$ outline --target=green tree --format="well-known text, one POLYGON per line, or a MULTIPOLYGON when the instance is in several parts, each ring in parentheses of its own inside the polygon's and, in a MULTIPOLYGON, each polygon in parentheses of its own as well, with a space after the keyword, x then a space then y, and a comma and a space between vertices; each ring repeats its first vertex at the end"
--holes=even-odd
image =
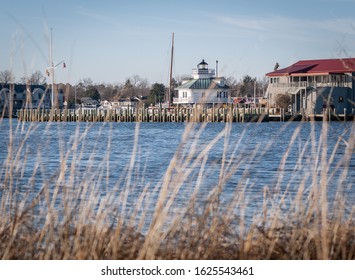
POLYGON ((135 95, 135 88, 132 83, 130 79, 127 79, 123 87, 121 92, 120 93, 121 96, 124 97, 129 97, 127 96, 131 97, 135 95))
POLYGON ((250 97, 253 96, 254 88, 255 79, 251 78, 249 75, 247 75, 243 77, 242 83, 240 86, 240 95, 242 96, 246 96, 250 97))
POLYGON ((149 98, 149 102, 152 103, 159 103, 164 101, 164 97, 166 92, 166 86, 165 88, 164 84, 156 83, 154 84, 153 84, 150 90, 149 98))
POLYGON ((92 98, 94 100, 100 101, 98 100, 100 100, 100 96, 99 92, 95 86, 88 86, 85 92, 85 96, 88 97, 92 98))

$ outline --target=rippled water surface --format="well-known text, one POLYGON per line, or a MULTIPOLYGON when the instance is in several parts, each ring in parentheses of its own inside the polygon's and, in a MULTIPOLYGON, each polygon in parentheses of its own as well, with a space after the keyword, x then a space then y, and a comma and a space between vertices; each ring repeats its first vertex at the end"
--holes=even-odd
POLYGON ((0 122, 0 186, 12 186, 13 191, 21 193, 37 193, 44 185, 50 188, 59 185, 63 188, 87 188, 95 190, 95 196, 105 197, 117 194, 118 199, 122 199, 126 189, 126 208, 133 207, 143 192, 150 194, 150 201, 152 208, 166 177, 169 192, 174 192, 174 188, 178 186, 177 197, 173 199, 177 209, 188 201, 194 191, 198 186, 197 197, 202 201, 208 199, 216 185, 222 188, 221 201, 227 205, 236 190, 241 189, 244 193, 244 199, 251 213, 260 207, 266 190, 270 193, 287 190, 290 196, 297 193, 301 186, 307 191, 320 181, 324 171, 330 198, 338 191, 345 192, 350 201, 355 201, 355 158, 354 149, 349 149, 349 139, 354 130, 354 124, 349 122, 331 122, 326 127, 321 123, 235 123, 231 124, 215 123, 202 124, 162 123, 19 123, 5 119, 0 122), (173 168, 167 173, 170 164, 173 168))

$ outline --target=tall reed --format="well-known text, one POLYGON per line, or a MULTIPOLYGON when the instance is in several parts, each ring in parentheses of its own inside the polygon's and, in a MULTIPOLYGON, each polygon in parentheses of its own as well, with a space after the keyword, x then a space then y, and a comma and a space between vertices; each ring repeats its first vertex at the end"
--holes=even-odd
MULTIPOLYGON (((211 141, 202 141, 205 136, 207 124, 188 124, 164 174, 157 183, 148 182, 141 174, 150 167, 140 157, 142 153, 139 143, 139 132, 143 129, 140 124, 136 123, 129 163, 113 185, 111 177, 116 171, 110 165, 114 140, 112 134, 105 140, 100 139, 100 131, 94 144, 87 139, 93 124, 74 128, 69 143, 55 123, 48 123, 45 133, 56 131, 55 142, 38 144, 47 146, 58 145, 60 152, 58 156, 60 164, 50 173, 46 167, 41 150, 27 145, 27 140, 44 124, 14 122, 1 120, 0 126, 7 127, 8 132, 2 134, 8 155, 0 167, 0 258, 5 259, 355 259, 355 236, 354 205, 350 202, 354 194, 354 181, 349 176, 354 161, 355 123, 351 124, 344 135, 337 135, 338 140, 330 152, 328 143, 330 123, 311 123, 311 132, 306 142, 298 147, 298 139, 302 136, 300 127, 295 129, 278 166, 278 173, 272 184, 257 186, 250 182, 250 171, 254 161, 260 161, 274 143, 270 142, 264 146, 256 145, 254 151, 243 151, 243 143, 247 130, 258 124, 247 125, 237 140, 231 138, 233 124, 227 123, 211 141), (254 190, 262 199, 262 204, 252 213, 248 210, 254 203, 249 190, 254 190), (217 148, 221 149, 221 158, 211 166, 211 151, 217 148), (289 155, 296 146, 299 156, 290 171, 289 155), (214 187, 206 188, 211 171, 218 167, 218 176, 212 180, 214 187), (101 141, 107 141, 105 150, 100 150, 102 157, 97 160, 97 144, 101 141), (24 183, 25 174, 29 164, 33 165, 31 177, 24 183), (80 165, 88 149, 93 150, 85 166, 80 165), (233 180, 233 189, 226 198, 226 187, 230 188, 233 180), (317 135, 315 127, 322 124, 321 134, 317 135), (329 188, 337 190, 335 195, 329 196, 329 188), (241 174, 235 182, 235 176, 237 172, 241 174), (340 149, 344 153, 339 160, 340 149), (312 156, 306 154, 312 149, 312 156)), ((100 130, 111 131, 113 124, 102 124, 100 130)), ((287 123, 278 134, 290 129, 287 123)))

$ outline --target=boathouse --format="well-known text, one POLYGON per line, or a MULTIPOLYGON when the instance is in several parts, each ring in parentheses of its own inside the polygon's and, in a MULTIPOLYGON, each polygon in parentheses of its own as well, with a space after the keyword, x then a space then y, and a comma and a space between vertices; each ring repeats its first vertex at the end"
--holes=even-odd
POLYGON ((188 80, 183 81, 181 85, 175 88, 178 94, 178 97, 173 99, 174 104, 190 105, 201 104, 223 104, 230 103, 231 101, 229 88, 224 77, 216 77, 214 69, 209 69, 207 64, 203 59, 202 62, 197 65, 197 69, 193 69, 192 74, 192 78, 188 80))
POLYGON ((354 114, 355 102, 355 58, 340 58, 336 59, 302 60, 282 69, 276 69, 272 72, 266 74, 269 80, 267 94, 271 107, 275 107, 276 96, 280 94, 289 95, 291 102, 289 109, 292 113, 321 114, 328 108, 335 113, 343 113, 354 114))

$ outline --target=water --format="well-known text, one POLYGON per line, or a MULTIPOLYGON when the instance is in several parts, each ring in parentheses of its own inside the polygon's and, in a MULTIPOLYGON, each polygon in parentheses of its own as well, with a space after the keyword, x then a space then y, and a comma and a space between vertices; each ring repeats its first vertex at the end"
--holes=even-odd
POLYGON ((146 215, 147 221, 151 219, 162 188, 167 187, 167 196, 173 202, 168 213, 176 213, 185 208, 193 194, 201 205, 211 199, 217 186, 221 186, 221 194, 219 198, 221 208, 227 208, 233 198, 238 198, 238 193, 242 194, 240 201, 246 211, 247 218, 251 219, 262 207, 266 197, 270 197, 270 203, 278 199, 286 210, 301 187, 304 186, 303 195, 305 199, 316 183, 320 182, 325 168, 330 168, 326 176, 328 191, 328 196, 330 200, 340 193, 345 194, 350 207, 355 199, 355 158, 354 149, 346 148, 355 145, 348 141, 354 131, 354 124, 349 122, 334 122, 327 124, 326 139, 320 136, 326 131, 322 123, 234 123, 230 124, 216 123, 201 124, 163 123, 19 123, 15 120, 4 119, 0 123, 0 193, 1 197, 11 187, 11 192, 16 193, 19 200, 31 201, 43 189, 49 189, 51 198, 58 192, 55 202, 55 207, 60 208, 66 198, 70 197, 69 205, 75 208, 79 201, 91 206, 97 212, 102 208, 113 215, 136 216, 146 215), (287 192, 286 203, 281 197, 287 192), (169 165, 174 166, 168 173, 169 165), (326 154, 322 154, 325 148, 326 154))

